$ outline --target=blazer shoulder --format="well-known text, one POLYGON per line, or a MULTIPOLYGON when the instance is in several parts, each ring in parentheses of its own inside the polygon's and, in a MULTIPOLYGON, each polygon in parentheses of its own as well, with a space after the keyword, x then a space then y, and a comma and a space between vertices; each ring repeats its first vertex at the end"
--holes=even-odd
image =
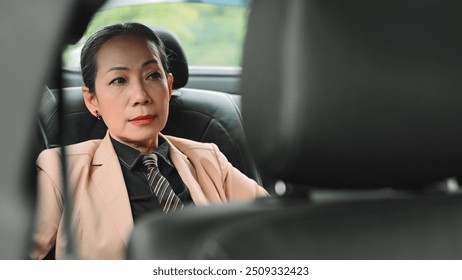
MULTIPOLYGON (((84 142, 79 143, 65 146, 66 156, 71 158, 81 156, 88 156, 92 157, 99 146, 102 140, 89 140, 84 142)), ((41 152, 38 157, 37 162, 38 166, 51 164, 49 163, 54 162, 61 157, 61 153, 62 151, 60 147, 55 148, 46 149, 41 152)))
POLYGON ((221 174, 226 174, 231 165, 224 154, 220 151, 217 145, 213 143, 207 143, 195 141, 183 138, 169 136, 165 136, 166 138, 174 148, 174 150, 178 151, 185 156, 195 165, 207 166, 209 168, 216 169, 221 174))
POLYGON ((189 150, 198 149, 213 151, 217 149, 215 144, 211 143, 205 143, 192 140, 184 138, 177 137, 164 135, 165 138, 172 144, 182 152, 185 152, 189 150))

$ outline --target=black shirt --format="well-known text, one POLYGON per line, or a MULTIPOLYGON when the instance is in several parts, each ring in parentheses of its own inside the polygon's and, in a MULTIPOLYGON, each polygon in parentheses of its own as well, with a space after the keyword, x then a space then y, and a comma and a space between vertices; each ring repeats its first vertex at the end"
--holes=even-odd
MULTIPOLYGON (((143 172, 144 166, 142 160, 144 155, 139 151, 119 142, 111 137, 111 141, 118 156, 130 200, 130 204, 134 221, 145 213, 157 211, 161 212, 162 210, 157 198, 151 192, 146 178, 143 172)), ((176 193, 185 205, 192 202, 189 192, 171 161, 168 155, 169 151, 169 144, 161 137, 159 137, 159 144, 154 153, 158 155, 158 164, 161 174, 167 179, 175 193, 176 193)))

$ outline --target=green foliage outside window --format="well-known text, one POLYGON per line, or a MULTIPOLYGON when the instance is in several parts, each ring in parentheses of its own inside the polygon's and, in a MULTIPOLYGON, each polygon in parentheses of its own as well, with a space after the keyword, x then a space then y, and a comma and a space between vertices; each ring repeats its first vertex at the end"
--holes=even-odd
POLYGON ((189 65, 198 66, 241 66, 242 47, 247 23, 247 9, 243 7, 216 5, 192 3, 163 3, 165 4, 141 5, 113 8, 101 11, 96 14, 89 25, 87 31, 79 44, 69 47, 64 54, 64 65, 71 67, 79 67, 80 48, 89 35, 104 26, 117 23, 132 22, 139 22, 151 27, 155 27, 170 30, 178 36, 185 50, 189 65))

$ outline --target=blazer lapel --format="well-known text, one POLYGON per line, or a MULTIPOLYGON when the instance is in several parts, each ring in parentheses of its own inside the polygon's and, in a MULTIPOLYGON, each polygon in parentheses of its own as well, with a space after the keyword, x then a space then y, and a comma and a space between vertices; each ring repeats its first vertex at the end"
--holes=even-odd
POLYGON ((129 235, 133 227, 133 221, 129 199, 119 160, 110 140, 108 132, 93 156, 92 168, 95 170, 92 177, 94 184, 99 192, 105 204, 107 213, 111 213, 115 225, 125 245, 127 245, 129 235))
POLYGON ((197 180, 194 176, 195 170, 185 154, 180 151, 164 136, 160 134, 169 144, 169 153, 170 157, 178 172, 181 178, 190 192, 191 197, 196 205, 200 205, 204 206, 210 204, 208 200, 205 196, 197 180))

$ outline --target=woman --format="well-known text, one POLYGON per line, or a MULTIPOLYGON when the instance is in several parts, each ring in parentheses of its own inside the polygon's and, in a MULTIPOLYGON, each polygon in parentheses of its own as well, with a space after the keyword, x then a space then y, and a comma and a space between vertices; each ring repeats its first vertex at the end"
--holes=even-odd
MULTIPOLYGON (((187 210, 188 205, 205 205, 230 201, 249 200, 268 195, 266 191, 231 165, 214 144, 201 143, 160 134, 166 123, 174 76, 168 72, 168 62, 162 42, 152 30, 140 24, 131 23, 106 27, 92 35, 83 47, 81 57, 81 70, 85 85, 82 89, 84 100, 88 109, 96 118, 104 120, 109 130, 103 140, 93 140, 66 147, 70 192, 73 197, 72 225, 77 257, 84 259, 125 259, 126 245, 135 220, 144 214, 155 211, 169 212, 187 210), (151 165, 155 160, 160 172, 151 165)), ((59 148, 42 151, 37 161, 39 193, 37 224, 33 239, 34 244, 32 259, 44 259, 55 248, 56 258, 64 258, 66 244, 63 222, 63 201, 60 186, 60 159, 59 148)))

